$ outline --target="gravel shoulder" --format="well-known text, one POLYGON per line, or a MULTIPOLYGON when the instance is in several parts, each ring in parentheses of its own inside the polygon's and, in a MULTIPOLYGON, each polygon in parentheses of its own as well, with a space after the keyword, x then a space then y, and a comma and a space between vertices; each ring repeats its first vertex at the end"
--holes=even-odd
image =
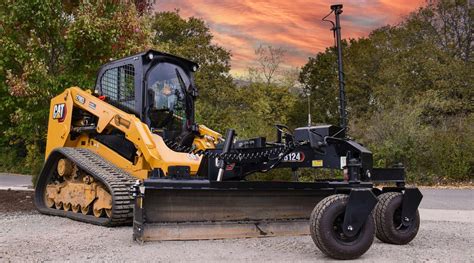
MULTIPOLYGON (((66 261, 75 262, 91 261, 96 262, 143 262, 147 261, 160 262, 215 262, 219 261, 238 262, 301 262, 332 261, 318 250, 309 236, 260 238, 256 239, 238 239, 195 241, 171 241, 146 243, 141 245, 132 241, 132 227, 106 228, 73 221, 69 219, 38 214, 32 207, 20 211, 6 210, 4 204, 0 209, 0 262, 41 262, 45 261, 62 262, 66 261)), ((452 222, 432 220, 422 220, 418 236, 410 244, 403 246, 388 245, 376 240, 369 251, 356 261, 369 262, 433 261, 438 262, 474 262, 474 222, 452 222)), ((8 202, 12 207, 32 200, 32 192, 0 191, 0 205, 7 201, 2 196, 11 196, 8 202)))
MULTIPOLYGON (((257 239, 239 239, 200 241, 174 241, 146 243, 142 245, 133 242, 131 237, 132 227, 107 228, 76 222, 67 219, 36 214, 16 214, 0 215, 0 262, 64 261, 81 262, 85 261, 100 262, 148 261, 159 262, 183 261, 190 262, 214 262, 219 261, 242 262, 258 262, 262 261, 281 262, 301 262, 330 261, 315 246, 309 236, 261 238, 257 239)), ((404 246, 387 245, 376 240, 370 250, 357 261, 369 262, 437 261, 442 262, 473 262, 473 223, 457 223, 426 221, 421 224, 420 231, 416 239, 409 244, 404 246)))

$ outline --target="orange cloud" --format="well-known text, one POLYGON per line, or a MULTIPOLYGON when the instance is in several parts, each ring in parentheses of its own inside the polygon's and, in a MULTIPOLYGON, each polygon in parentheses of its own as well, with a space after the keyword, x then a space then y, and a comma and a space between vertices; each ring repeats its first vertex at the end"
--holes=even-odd
MULTIPOLYGON (((155 11, 170 11, 178 8, 182 16, 187 17, 192 16, 202 18, 209 26, 214 36, 214 42, 232 51, 232 70, 233 74, 244 72, 255 60, 254 49, 262 44, 288 49, 284 67, 302 67, 309 56, 313 56, 333 44, 333 37, 329 23, 321 21, 321 18, 330 12, 329 5, 337 3, 345 4, 341 18, 343 30, 342 34, 343 38, 356 38, 366 36, 374 29, 389 24, 396 24, 404 17, 421 6, 426 0, 365 0, 319 1, 297 0, 288 1, 274 0, 263 1, 249 0, 236 1, 221 0, 158 0, 155 5, 155 11)), ((333 14, 329 17, 333 19, 333 14)))

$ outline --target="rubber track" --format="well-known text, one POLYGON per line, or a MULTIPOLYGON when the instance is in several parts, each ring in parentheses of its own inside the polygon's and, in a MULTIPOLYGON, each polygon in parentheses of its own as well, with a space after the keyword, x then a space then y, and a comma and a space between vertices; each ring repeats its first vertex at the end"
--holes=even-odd
POLYGON ((325 210, 332 204, 338 200, 345 201, 347 204, 349 196, 345 194, 336 194, 324 199, 319 203, 316 206, 311 215, 310 224, 310 230, 311 236, 313 240, 317 246, 323 253, 332 257, 336 257, 339 255, 334 255, 331 250, 327 248, 321 238, 325 233, 320 233, 316 226, 319 226, 325 210))
MULTIPOLYGON (((37 185, 37 189, 42 189, 36 192, 36 205, 39 211, 46 214, 61 216, 84 222, 105 226, 131 225, 133 218, 133 198, 130 193, 130 188, 135 180, 132 176, 91 151, 87 149, 77 148, 69 148, 66 147, 53 150, 75 163, 81 169, 105 185, 112 196, 112 214, 111 218, 97 218, 92 215, 84 215, 80 213, 74 213, 70 211, 59 210, 45 207, 43 198, 46 185, 52 173, 49 171, 42 171, 41 176, 48 176, 46 180, 39 180, 38 183, 42 182, 44 185, 37 185)), ((55 168, 56 160, 51 168, 46 165, 43 169, 55 168)))
POLYGON ((383 226, 392 224, 392 222, 386 222, 385 219, 386 210, 390 200, 402 195, 401 193, 395 192, 389 192, 383 194, 379 196, 379 200, 377 205, 376 206, 375 211, 376 225, 376 237, 381 241, 385 243, 393 243, 385 232, 383 226))

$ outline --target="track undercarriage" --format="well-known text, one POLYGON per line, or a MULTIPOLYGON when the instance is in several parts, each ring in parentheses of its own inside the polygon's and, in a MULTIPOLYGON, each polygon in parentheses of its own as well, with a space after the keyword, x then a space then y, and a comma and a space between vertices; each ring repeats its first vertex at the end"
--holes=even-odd
POLYGON ((58 178, 51 178, 55 181, 50 183, 46 186, 45 205, 50 208, 55 208, 59 210, 70 211, 77 213, 81 212, 84 215, 92 214, 98 218, 103 217, 104 213, 109 219, 112 214, 112 197, 103 184, 95 181, 94 177, 90 175, 80 171, 78 167, 68 159, 63 158, 58 161, 57 170, 58 178))
POLYGON ((132 220, 133 201, 129 191, 133 181, 132 177, 89 150, 76 148, 60 148, 53 152, 46 163, 39 180, 36 187, 36 196, 35 200, 37 208, 42 212, 47 214, 65 216, 79 221, 108 226, 130 224, 132 220))

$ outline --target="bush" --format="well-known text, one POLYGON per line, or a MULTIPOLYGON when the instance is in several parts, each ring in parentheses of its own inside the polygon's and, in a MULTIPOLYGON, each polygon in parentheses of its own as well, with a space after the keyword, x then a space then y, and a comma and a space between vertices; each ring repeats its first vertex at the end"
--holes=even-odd
POLYGON ((42 167, 44 162, 44 151, 41 151, 40 147, 36 145, 28 145, 27 148, 27 154, 24 160, 25 164, 25 168, 27 169, 28 173, 32 175, 32 182, 35 187, 36 183, 42 167))
POLYGON ((0 171, 10 173, 24 173, 27 171, 26 170, 23 164, 22 158, 23 158, 17 149, 13 148, 2 147, 1 149, 0 147, 0 171))
POLYGON ((41 147, 35 145, 21 146, 17 145, 13 147, 0 147, 0 171, 2 172, 22 174, 27 174, 32 175, 32 180, 34 186, 41 169, 44 162, 44 152, 40 149, 41 147))
POLYGON ((401 104, 394 106, 390 112, 377 113, 366 123, 352 124, 352 135, 364 142, 374 154, 374 166, 379 167, 388 167, 401 162, 407 169, 407 182, 427 184, 442 184, 473 180, 474 164, 474 139, 473 114, 442 120, 436 125, 422 123, 422 104, 401 104))

